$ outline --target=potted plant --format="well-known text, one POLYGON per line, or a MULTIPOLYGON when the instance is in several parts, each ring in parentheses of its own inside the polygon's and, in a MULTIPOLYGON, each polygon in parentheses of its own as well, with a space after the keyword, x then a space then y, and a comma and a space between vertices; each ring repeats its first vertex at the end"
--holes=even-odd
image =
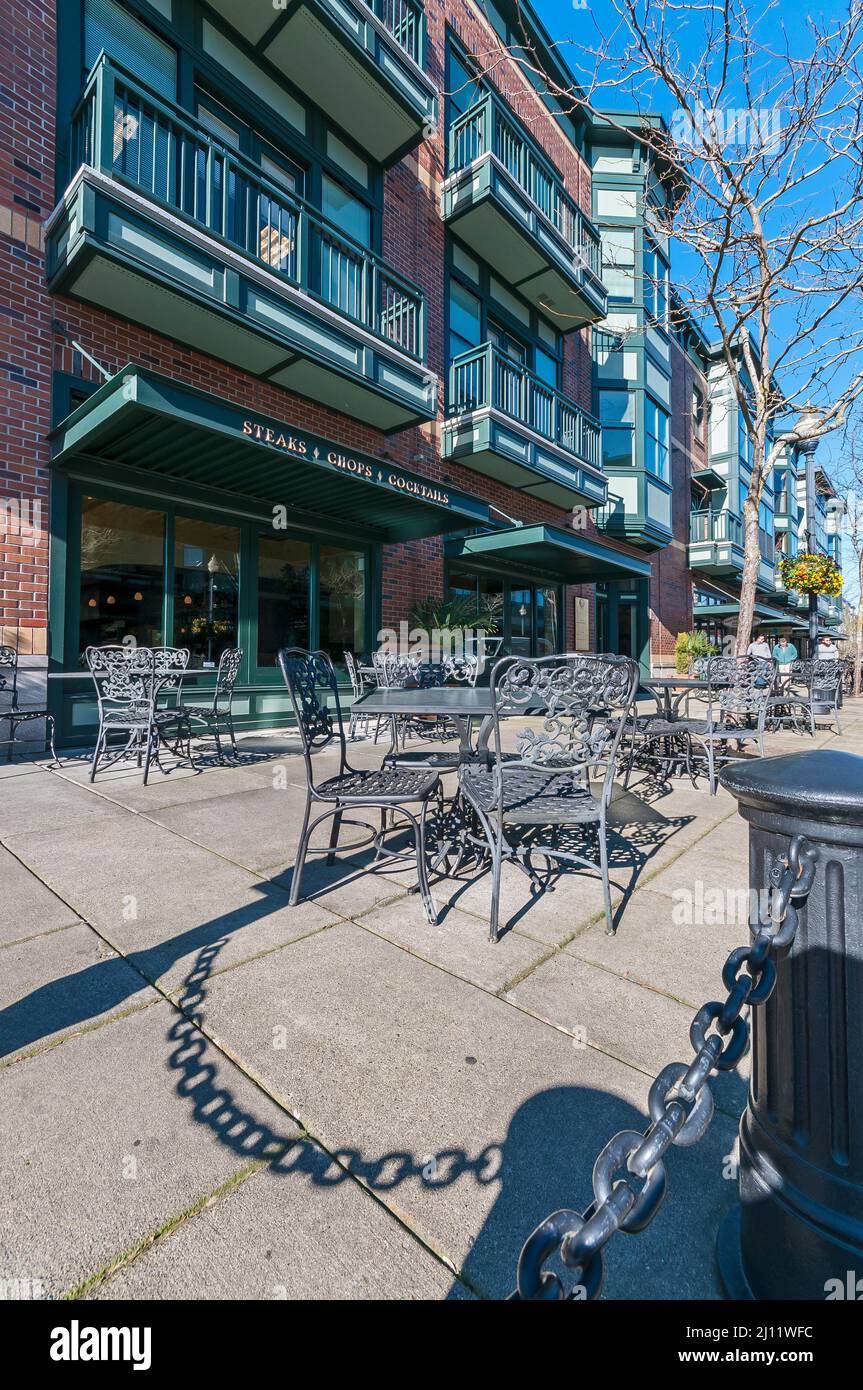
POLYGON ((675 643, 675 662, 676 672, 681 675, 685 675, 689 673, 697 662, 704 662, 711 656, 717 654, 717 648, 703 632, 696 630, 686 633, 679 633, 675 643))

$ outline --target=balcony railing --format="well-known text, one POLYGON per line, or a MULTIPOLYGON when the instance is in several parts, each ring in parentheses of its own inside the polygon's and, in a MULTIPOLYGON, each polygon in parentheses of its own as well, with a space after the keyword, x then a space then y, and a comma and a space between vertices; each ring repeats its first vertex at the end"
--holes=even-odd
POLYGON ((312 206, 262 173, 251 160, 214 142, 208 131, 179 108, 140 85, 102 54, 94 67, 73 117, 72 148, 74 169, 84 164, 97 168, 254 260, 315 299, 421 362, 425 353, 425 314, 423 293, 368 249, 349 238, 312 206))
POLYGON ((556 389, 549 386, 533 373, 487 343, 453 358, 450 370, 449 413, 457 415, 491 407, 597 469, 601 468, 600 425, 594 418, 556 389))
POLYGON ((517 184, 554 227, 570 248, 581 256, 597 279, 601 282, 601 254, 599 233, 564 189, 554 168, 521 131, 501 100, 490 92, 453 122, 449 130, 449 171, 454 174, 489 153, 495 156, 517 184))
POLYGON ((740 518, 732 513, 725 511, 714 512, 708 511, 692 511, 690 515, 690 542, 729 542, 742 547, 742 523, 740 518))
POLYGON ((425 18, 423 6, 416 0, 368 0, 369 6, 376 17, 399 45, 418 66, 424 66, 425 18))

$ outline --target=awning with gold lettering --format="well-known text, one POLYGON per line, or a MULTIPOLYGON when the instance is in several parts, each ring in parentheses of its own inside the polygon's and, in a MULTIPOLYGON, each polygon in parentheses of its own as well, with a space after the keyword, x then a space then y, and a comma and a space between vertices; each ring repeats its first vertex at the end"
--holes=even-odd
POLYGON ((386 543, 494 524, 486 503, 443 482, 423 477, 390 460, 370 456, 263 413, 131 364, 112 377, 52 431, 53 465, 72 476, 177 500, 179 487, 183 501, 229 509, 236 515, 276 521, 282 528, 318 530, 332 527, 386 543))

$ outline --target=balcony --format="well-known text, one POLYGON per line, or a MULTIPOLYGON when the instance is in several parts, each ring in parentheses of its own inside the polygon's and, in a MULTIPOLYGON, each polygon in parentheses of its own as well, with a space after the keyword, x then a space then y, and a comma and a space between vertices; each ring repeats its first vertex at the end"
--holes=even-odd
POLYGON ((523 132, 498 96, 490 93, 452 123, 449 132, 449 174, 442 187, 442 216, 455 233, 491 266, 503 281, 539 309, 551 315, 559 331, 569 332, 606 317, 608 296, 602 283, 599 233, 565 191, 557 171, 523 132))
POLYGON ((306 202, 264 176, 253 162, 214 143, 205 129, 172 104, 154 96, 101 55, 90 77, 73 121, 73 166, 79 169, 49 223, 47 255, 50 290, 81 298, 387 432, 436 416, 436 384, 425 366, 425 310, 422 292, 369 250, 354 242, 306 202))
POLYGON ((717 575, 735 575, 741 573, 743 566, 743 531, 741 518, 727 511, 712 512, 704 510, 691 512, 688 554, 688 567, 717 575))
POLYGON ((246 0, 208 0, 209 4, 336 123, 349 132, 376 161, 389 165, 420 143, 437 123, 438 92, 425 73, 425 15, 421 0, 290 0, 278 8, 269 3, 251 4, 246 0))
POLYGON ((596 420, 572 401, 488 343, 455 357, 449 372, 449 416, 444 426, 442 448, 444 458, 451 458, 502 483, 561 507, 595 506, 606 498, 606 481, 601 469, 600 426, 596 420))
POLYGON ((642 467, 609 470, 609 493, 606 505, 595 514, 596 526, 601 532, 647 551, 655 551, 668 545, 672 539, 671 508, 671 489, 669 484, 642 467))

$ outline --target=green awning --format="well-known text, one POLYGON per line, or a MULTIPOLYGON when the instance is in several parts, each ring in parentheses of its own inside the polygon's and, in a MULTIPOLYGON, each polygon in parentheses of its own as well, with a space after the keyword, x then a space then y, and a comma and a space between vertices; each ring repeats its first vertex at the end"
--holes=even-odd
POLYGON ((691 478, 708 489, 727 488, 729 479, 711 466, 707 466, 692 471, 691 478))
MULTIPOLYGON (((694 604, 693 609, 693 616, 703 618, 716 617, 720 618, 737 616, 740 608, 739 602, 733 601, 714 604, 694 604)), ((754 612, 757 619, 782 623, 782 625, 793 625, 793 620, 788 618, 781 610, 756 602, 754 606, 754 612)))
POLYGON ((130 363, 71 414, 51 434, 54 467, 106 481, 144 481, 156 491, 160 479, 184 485, 190 500, 219 502, 230 507, 233 500, 253 504, 262 517, 271 517, 274 507, 286 507, 285 526, 358 530, 371 541, 392 542, 494 524, 487 504, 444 483, 415 474, 400 465, 317 436, 302 427, 263 414, 251 401, 245 407, 130 363))
POLYGON ((650 578, 651 564, 581 534, 546 525, 507 528, 493 533, 454 538, 445 542, 446 555, 481 568, 548 577, 559 582, 585 584, 614 579, 628 580, 650 578))

